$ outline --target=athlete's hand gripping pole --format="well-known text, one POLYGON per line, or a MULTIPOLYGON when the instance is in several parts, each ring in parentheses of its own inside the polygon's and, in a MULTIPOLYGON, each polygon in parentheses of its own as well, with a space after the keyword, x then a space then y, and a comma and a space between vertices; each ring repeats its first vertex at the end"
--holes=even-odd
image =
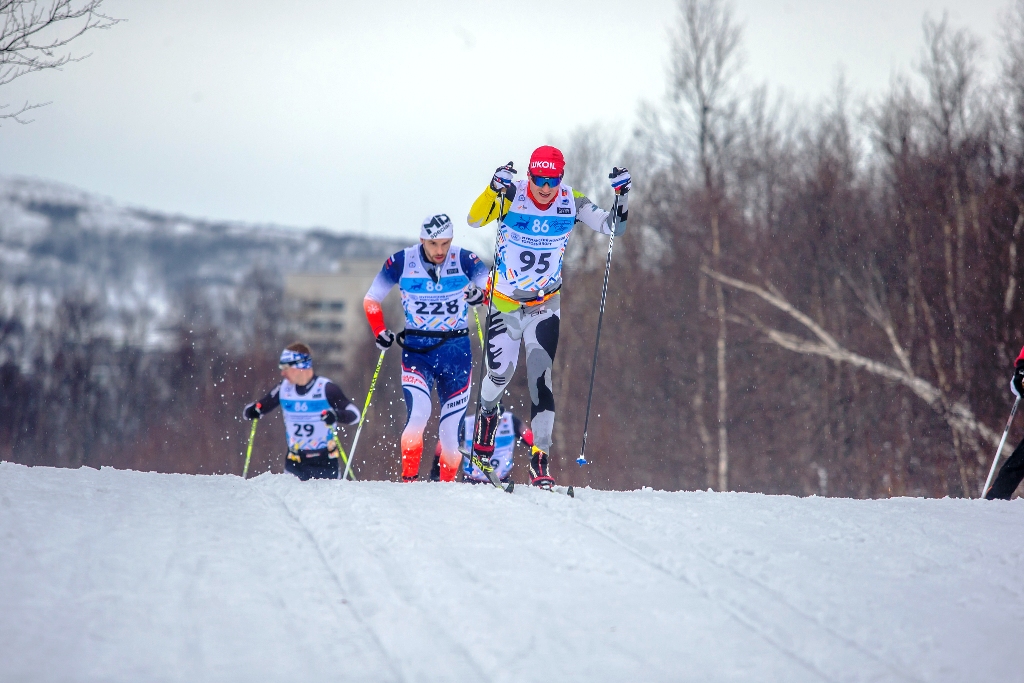
POLYGON ((617 194, 612 209, 613 220, 611 233, 609 237, 608 247, 597 329, 588 396, 585 414, 585 419, 581 451, 576 463, 581 466, 588 464, 585 455, 585 451, 587 440, 589 420, 596 370, 601 332, 607 294, 611 261, 618 218, 618 206, 619 198, 617 194))
POLYGON ((249 439, 247 449, 245 461, 243 469, 243 479, 247 478, 247 473, 249 468, 253 446, 259 418, 258 417, 252 420, 252 425, 249 439))
POLYGON ((357 445, 360 437, 362 428, 366 418, 367 411, 371 401, 384 358, 386 350, 381 350, 379 357, 371 382, 354 438, 351 453, 346 464, 343 475, 341 477, 343 480, 349 478, 350 471, 353 463, 357 445))
POLYGON ((981 491, 980 498, 985 498, 992 484, 1002 452, 1005 443, 1014 418, 1021 400, 1021 396, 1017 396, 1015 400, 1009 417, 1005 427, 984 486, 981 491))

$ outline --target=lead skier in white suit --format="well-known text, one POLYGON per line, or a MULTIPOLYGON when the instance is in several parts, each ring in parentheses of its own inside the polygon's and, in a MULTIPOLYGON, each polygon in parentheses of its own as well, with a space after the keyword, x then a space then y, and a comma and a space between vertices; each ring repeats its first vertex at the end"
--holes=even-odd
POLYGON ((562 182, 565 163, 562 153, 552 146, 543 146, 532 152, 527 179, 514 181, 511 163, 497 169, 489 185, 469 209, 468 224, 476 228, 498 219, 496 264, 497 280, 493 287, 493 311, 488 321, 487 373, 481 385, 481 409, 473 444, 473 464, 485 472, 492 468, 495 435, 500 417, 499 401, 516 369, 521 344, 525 344, 528 386, 531 400, 531 426, 535 441, 531 451, 531 485, 549 488, 555 483, 548 467, 555 413, 551 374, 559 336, 562 259, 571 232, 578 222, 599 233, 620 235, 625 232, 628 213, 629 171, 615 167, 609 177, 618 199, 614 216, 562 182))

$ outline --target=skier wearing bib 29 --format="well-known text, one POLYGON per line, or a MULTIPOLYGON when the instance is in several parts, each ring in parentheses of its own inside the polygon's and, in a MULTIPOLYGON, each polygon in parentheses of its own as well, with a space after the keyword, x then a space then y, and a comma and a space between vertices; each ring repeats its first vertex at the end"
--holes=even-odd
POLYGON ((474 465, 486 472, 491 466, 499 420, 499 400, 515 371, 521 343, 525 344, 528 386, 531 400, 531 425, 535 439, 531 457, 531 484, 549 489, 554 483, 548 463, 555 413, 551 373, 559 335, 562 259, 571 232, 578 222, 603 234, 623 234, 626 229, 630 175, 626 169, 615 167, 609 177, 616 196, 615 216, 593 204, 588 198, 562 182, 565 164, 562 152, 551 146, 541 146, 532 153, 526 180, 514 181, 512 163, 497 169, 488 187, 469 209, 468 224, 476 228, 498 219, 494 311, 488 321, 487 373, 481 385, 481 412, 476 424, 472 457, 474 465))
POLYGON ((375 278, 364 299, 364 310, 379 349, 385 350, 397 341, 402 348, 402 386, 407 409, 407 421, 401 440, 403 481, 417 480, 423 449, 423 433, 432 410, 431 392, 436 385, 440 406, 439 440, 442 448, 440 480, 454 481, 462 456, 458 449, 458 428, 468 405, 472 360, 467 321, 468 306, 482 304, 488 273, 487 268, 473 252, 452 245, 453 226, 447 214, 437 214, 426 218, 421 226, 420 243, 391 255, 375 278), (405 329, 396 336, 386 327, 381 302, 395 285, 399 285, 405 316, 405 329))
POLYGON ((307 345, 296 341, 281 352, 279 367, 284 380, 264 397, 245 406, 243 413, 244 419, 255 420, 280 406, 283 410, 288 446, 285 469, 302 480, 328 478, 338 478, 337 448, 332 431, 336 423, 353 424, 359 421, 360 411, 344 394, 338 386, 325 377, 318 376, 313 372, 311 351, 307 345))

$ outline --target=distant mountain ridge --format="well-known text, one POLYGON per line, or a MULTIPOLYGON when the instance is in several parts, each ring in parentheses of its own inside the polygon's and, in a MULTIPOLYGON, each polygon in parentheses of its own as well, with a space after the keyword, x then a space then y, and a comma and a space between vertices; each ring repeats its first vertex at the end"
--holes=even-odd
POLYGON ((0 306, 8 310, 25 307, 26 301, 43 310, 70 293, 84 293, 102 300, 111 314, 137 309, 143 304, 159 318, 171 315, 175 304, 185 292, 201 292, 209 300, 225 300, 217 291, 235 287, 256 268, 280 283, 287 272, 333 272, 341 258, 385 258, 402 246, 393 240, 329 232, 322 229, 290 229, 279 226, 199 219, 120 205, 113 201, 63 184, 31 178, 0 176, 0 306))

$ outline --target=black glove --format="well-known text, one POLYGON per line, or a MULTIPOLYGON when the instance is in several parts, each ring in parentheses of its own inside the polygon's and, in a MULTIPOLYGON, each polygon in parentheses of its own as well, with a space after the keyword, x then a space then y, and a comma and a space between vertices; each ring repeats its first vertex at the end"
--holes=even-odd
POLYGON ((1024 392, 1024 364, 1016 366, 1014 373, 1011 379, 1011 390, 1016 397, 1020 398, 1024 392))
POLYGON ((628 193, 631 187, 631 177, 627 169, 618 167, 613 167, 613 171, 608 175, 613 189, 616 195, 624 195, 628 193))
POLYGON ((490 183, 491 189, 498 193, 505 191, 512 185, 513 176, 518 172, 513 168, 513 163, 511 160, 509 163, 496 169, 495 173, 490 183))
POLYGON ((384 351, 391 347, 395 340, 395 335, 389 329, 385 329, 376 336, 375 341, 377 348, 384 351))
POLYGON ((474 283, 470 283, 464 290, 464 296, 468 305, 475 306, 483 304, 484 300, 484 294, 483 290, 479 289, 474 283))
POLYGON ((338 416, 336 411, 332 408, 328 408, 321 412, 321 419, 327 426, 333 425, 338 422, 338 416))
POLYGON ((245 406, 243 413, 244 419, 251 420, 259 419, 262 415, 261 410, 261 404, 256 401, 245 406))

